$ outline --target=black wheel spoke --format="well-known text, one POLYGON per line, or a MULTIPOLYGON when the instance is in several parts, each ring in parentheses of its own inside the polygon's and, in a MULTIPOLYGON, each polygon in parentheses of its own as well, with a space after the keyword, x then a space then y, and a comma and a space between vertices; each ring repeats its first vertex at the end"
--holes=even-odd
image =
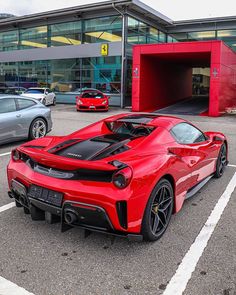
POLYGON ((155 215, 152 229, 154 234, 156 233, 159 225, 160 219, 158 215, 156 213, 155 215))
POLYGON ((159 218, 160 222, 162 225, 162 227, 165 227, 166 225, 166 215, 164 211, 160 210, 159 211, 159 218))

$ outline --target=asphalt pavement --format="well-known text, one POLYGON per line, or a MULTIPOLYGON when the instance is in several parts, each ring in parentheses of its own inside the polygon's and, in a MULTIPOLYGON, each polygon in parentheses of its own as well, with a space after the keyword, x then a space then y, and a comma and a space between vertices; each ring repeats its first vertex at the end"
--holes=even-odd
MULTIPOLYGON (((82 231, 76 228, 61 234, 59 224, 50 225, 43 221, 32 221, 29 215, 25 215, 22 209, 14 207, 0 213, 0 276, 13 283, 36 295, 69 295, 106 294, 110 295, 141 294, 162 294, 166 288, 212 211, 236 171, 236 116, 226 116, 215 118, 192 116, 180 116, 189 120, 205 131, 220 131, 226 134, 229 142, 229 159, 230 165, 221 179, 213 179, 192 198, 186 201, 181 211, 173 216, 166 232, 160 240, 152 243, 144 242, 130 242, 124 239, 117 238, 112 245, 110 238, 101 234, 93 234, 85 238, 82 231)), ((236 295, 236 192, 234 191, 206 247, 197 264, 185 289, 184 294, 197 295, 236 295)), ((63 105, 52 107, 53 129, 50 135, 65 135, 107 116, 125 111, 114 107, 107 113, 78 113, 73 106, 63 105)), ((6 167, 11 155, 3 155, 21 143, 17 142, 0 147, 0 207, 13 202, 8 197, 7 193, 8 189, 6 175, 6 167)), ((0 295, 16 295, 4 293, 0 295)))

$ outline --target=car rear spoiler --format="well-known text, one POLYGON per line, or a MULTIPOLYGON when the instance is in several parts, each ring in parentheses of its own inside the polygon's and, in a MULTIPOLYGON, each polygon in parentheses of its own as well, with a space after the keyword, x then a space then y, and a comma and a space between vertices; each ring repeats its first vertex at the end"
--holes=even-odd
POLYGON ((63 157, 58 155, 49 153, 45 151, 36 149, 34 148, 27 148, 22 146, 18 148, 17 148, 20 152, 25 154, 28 156, 34 161, 41 164, 49 167, 61 169, 66 170, 72 170, 80 168, 86 169, 99 170, 113 171, 117 170, 117 167, 116 167, 110 163, 101 160, 93 161, 75 159, 63 157))

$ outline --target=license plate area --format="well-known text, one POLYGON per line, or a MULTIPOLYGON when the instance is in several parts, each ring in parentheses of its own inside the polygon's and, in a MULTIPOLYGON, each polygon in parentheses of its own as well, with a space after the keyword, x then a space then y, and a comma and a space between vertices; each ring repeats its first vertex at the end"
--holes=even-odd
POLYGON ((95 106, 91 106, 88 108, 92 109, 95 109, 95 106))
POLYGON ((14 192, 19 196, 25 196, 27 195, 27 191, 25 186, 19 182, 13 179, 11 183, 11 187, 14 192))
POLYGON ((62 206, 63 197, 63 193, 58 192, 53 190, 49 190, 49 189, 34 185, 31 185, 29 189, 28 196, 30 197, 38 200, 55 206, 60 207, 62 206))

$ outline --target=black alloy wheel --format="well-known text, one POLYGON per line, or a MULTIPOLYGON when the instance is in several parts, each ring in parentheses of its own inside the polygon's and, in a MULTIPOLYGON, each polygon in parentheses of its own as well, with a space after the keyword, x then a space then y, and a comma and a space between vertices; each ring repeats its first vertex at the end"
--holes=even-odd
POLYGON ((227 148, 225 143, 221 146, 220 150, 217 160, 216 166, 216 170, 214 175, 216 178, 220 178, 223 174, 226 166, 227 166, 227 148))
POLYGON ((170 182, 166 179, 161 179, 157 184, 152 192, 146 207, 142 224, 142 233, 144 240, 153 241, 158 240, 164 233, 167 228, 171 218, 173 210, 174 202, 174 194, 172 186, 170 182))

